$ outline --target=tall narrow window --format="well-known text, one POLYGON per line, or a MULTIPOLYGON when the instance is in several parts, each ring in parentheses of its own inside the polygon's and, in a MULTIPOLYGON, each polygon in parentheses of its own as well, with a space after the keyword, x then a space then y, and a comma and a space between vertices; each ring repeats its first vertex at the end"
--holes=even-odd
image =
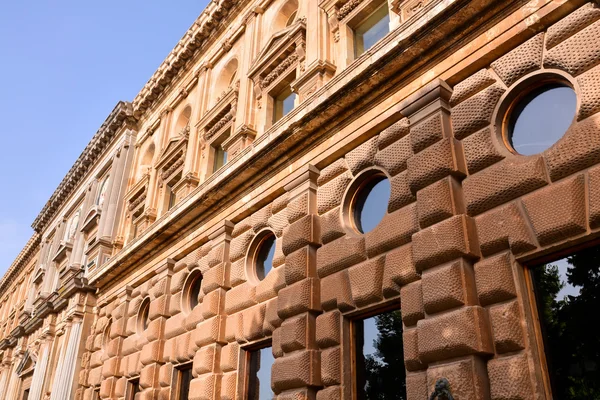
POLYGON ((567 257, 554 262, 528 268, 533 286, 538 317, 541 324, 540 331, 554 399, 569 400, 600 399, 600 337, 591 318, 596 315, 600 306, 600 246, 594 246, 574 253, 567 257))
POLYGON ((168 202, 167 207, 168 205, 167 209, 170 210, 176 203, 176 194, 171 185, 167 185, 167 193, 168 197, 167 202, 168 202))
POLYGON ((127 390, 127 395, 126 399, 129 400, 135 400, 136 394, 139 393, 140 389, 139 384, 139 379, 133 379, 128 381, 127 390))
POLYGON ((213 171, 216 171, 222 167, 227 163, 227 153, 223 148, 221 145, 217 145, 214 151, 215 151, 213 171))
POLYGON ((274 111, 273 122, 276 122, 282 118, 294 109, 296 105, 297 101, 297 94, 293 92, 290 86, 286 86, 274 99, 274 111))
POLYGON ((272 352, 272 347, 265 347, 263 348, 247 352, 247 380, 246 400, 271 400, 275 396, 271 388, 271 369, 274 362, 274 358, 272 352))
POLYGON ((176 383, 177 387, 176 391, 177 395, 177 400, 189 400, 189 395, 190 383, 193 378, 192 371, 192 363, 187 365, 183 366, 176 369, 177 375, 177 381, 176 383))
POLYGON ((353 327, 354 339, 353 364, 355 368, 354 375, 355 391, 359 400, 382 399, 406 399, 405 371, 402 340, 403 328, 400 310, 383 313, 369 318, 354 321, 353 327))
POLYGON ((361 22, 354 31, 355 45, 355 56, 357 57, 364 53, 376 43, 388 34, 390 30, 389 25, 390 19, 387 1, 385 3, 361 22))

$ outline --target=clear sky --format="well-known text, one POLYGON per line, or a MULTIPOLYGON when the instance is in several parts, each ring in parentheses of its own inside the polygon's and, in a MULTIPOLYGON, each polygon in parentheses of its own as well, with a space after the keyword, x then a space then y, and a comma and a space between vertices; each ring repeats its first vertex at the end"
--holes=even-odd
POLYGON ((4 273, 32 234, 31 223, 93 135, 119 100, 131 101, 206 6, 207 0, 150 1, 134 0, 106 0, 94 2, 78 0, 4 1, 0 9, 0 76, 2 80, 0 100, 0 183, 0 276, 4 273))

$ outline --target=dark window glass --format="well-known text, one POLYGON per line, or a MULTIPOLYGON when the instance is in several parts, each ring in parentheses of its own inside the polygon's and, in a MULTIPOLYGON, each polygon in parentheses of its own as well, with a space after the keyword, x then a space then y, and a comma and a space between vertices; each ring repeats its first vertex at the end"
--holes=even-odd
POLYGON ((554 84, 544 86, 533 91, 517 102, 509 117, 508 134, 508 140, 515 151, 523 155, 531 155, 540 153, 549 148, 562 137, 573 121, 576 111, 577 99, 574 90, 569 87, 554 84))
POLYGON ((190 310, 193 310, 199 303, 199 299, 201 287, 202 280, 201 276, 198 276, 193 282, 190 288, 189 297, 189 302, 190 310))
POLYGON ((139 317, 140 326, 142 331, 144 331, 147 329, 149 322, 149 309, 150 303, 149 299, 145 299, 142 303, 140 312, 139 317))
POLYGON ((271 370, 274 360, 271 347, 267 347, 262 349, 249 352, 248 367, 248 387, 247 400, 270 400, 274 398, 274 394, 271 388, 271 370))
POLYGON ((175 205, 176 201, 176 195, 173 189, 170 185, 167 185, 168 195, 169 196, 168 201, 168 210, 169 210, 175 205))
POLYGON ((378 175, 367 182, 364 186, 360 188, 356 195, 355 202, 353 207, 354 221, 356 228, 362 233, 366 233, 375 228, 387 213, 388 204, 391 192, 391 188, 389 180, 382 175, 378 175))
POLYGON ((178 391, 177 389, 178 395, 177 400, 188 400, 189 394, 190 383, 193 378, 192 371, 192 365, 190 365, 178 370, 178 391))
POLYGON ((136 380, 131 380, 128 382, 127 395, 127 400, 135 400, 136 396, 136 394, 138 394, 140 390, 139 383, 139 379, 134 379, 136 380))
POLYGON ((227 163, 227 157, 228 155, 226 151, 219 145, 220 146, 215 147, 214 169, 215 172, 227 163))
POLYGON ((358 320, 354 322, 355 336, 355 364, 356 368, 355 375, 357 398, 361 400, 406 400, 405 372, 402 336, 403 330, 400 310, 396 310, 362 320, 358 320))
POLYGON ((533 279, 539 318, 542 324, 542 333, 547 363, 555 399, 566 400, 583 400, 600 399, 600 335, 594 321, 600 307, 600 245, 577 252, 564 259, 530 269, 533 279))
POLYGON ((390 21, 387 1, 384 5, 374 12, 361 23, 355 30, 355 56, 359 56, 370 48, 389 33, 389 23, 390 21))
POLYGON ((292 92, 291 87, 288 87, 283 91, 275 98, 274 111, 274 122, 276 122, 282 118, 294 109, 296 104, 297 97, 296 93, 292 92))
POLYGON ((30 389, 26 389, 23 393, 23 395, 22 400, 28 400, 29 394, 30 389))
POLYGON ((269 273, 273 266, 273 260, 275 252, 276 245, 275 244, 276 239, 275 235, 271 233, 263 239, 259 246, 256 262, 256 273, 259 280, 263 280, 269 273))

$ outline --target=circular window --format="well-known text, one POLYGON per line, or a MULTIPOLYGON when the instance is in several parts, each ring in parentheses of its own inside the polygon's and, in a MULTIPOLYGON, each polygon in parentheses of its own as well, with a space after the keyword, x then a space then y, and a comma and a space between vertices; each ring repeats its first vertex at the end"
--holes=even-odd
POLYGON ((518 98, 509 109, 505 119, 505 124, 504 128, 505 140, 513 151, 522 155, 531 155, 540 153, 549 148, 561 138, 568 129, 575 117, 577 105, 576 93, 571 87, 559 82, 552 82, 538 86, 518 98))
POLYGON ((188 310, 189 312, 193 311, 195 307, 199 304, 200 300, 201 287, 202 281, 202 275, 198 272, 191 274, 186 285, 187 289, 183 292, 186 294, 188 310))
POLYGON ((387 213, 388 204, 391 193, 391 187, 390 182, 386 175, 379 171, 374 173, 370 173, 360 184, 355 192, 350 205, 351 222, 356 230, 361 233, 367 233, 374 229, 381 221, 387 213))
POLYGON ((146 330, 149 324, 149 316, 150 298, 145 298, 140 306, 140 310, 138 314, 138 329, 140 333, 146 330))
POLYGON ((247 264, 247 273, 250 280, 255 282, 262 281, 266 277, 273 267, 273 262, 276 246, 276 236, 272 231, 267 230, 260 233, 254 241, 254 243, 250 248, 247 264))

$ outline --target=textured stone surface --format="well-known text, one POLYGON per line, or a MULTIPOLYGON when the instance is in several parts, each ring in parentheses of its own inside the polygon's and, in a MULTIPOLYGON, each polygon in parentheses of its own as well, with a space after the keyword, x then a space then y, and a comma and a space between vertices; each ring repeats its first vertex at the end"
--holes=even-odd
POLYGON ((388 213, 391 213, 415 201, 416 201, 416 196, 414 196, 410 189, 408 178, 408 173, 406 171, 402 173, 395 176, 390 179, 391 188, 390 197, 388 204, 388 213))
POLYGON ((540 33, 535 36, 500 58, 491 64, 492 67, 508 87, 523 76, 541 67, 543 47, 544 34, 540 33))
POLYGON ((340 237, 344 236, 345 232, 342 226, 340 211, 340 207, 336 207, 330 211, 320 217, 321 244, 326 244, 340 237))
POLYGON ((489 311, 493 332, 495 346, 497 354, 518 351, 525 347, 525 343, 521 323, 522 319, 518 301, 515 301, 491 307, 489 311))
POLYGON ((360 262, 366 259, 365 240, 363 237, 356 238, 352 237, 343 237, 323 246, 317 250, 317 268, 318 274, 321 278, 360 262))
POLYGON ((464 149, 465 158, 469 173, 473 174, 505 158, 496 147, 491 137, 492 133, 491 129, 488 127, 469 136, 462 141, 464 149))
POLYGON ((309 245, 316 245, 320 244, 320 223, 318 216, 314 215, 308 215, 300 219, 289 226, 283 238, 282 247, 283 252, 286 256, 303 247, 309 245))
MULTIPOLYGON (((434 389, 435 384, 438 379, 445 378, 451 383, 451 390, 455 399, 462 399, 485 400, 490 399, 489 386, 485 366, 483 361, 476 357, 468 357, 468 358, 450 363, 447 363, 432 367, 427 370, 427 392, 430 394, 434 389)), ((491 399, 496 399, 492 395, 491 399)))
POLYGON ((374 165, 374 160, 378 147, 378 136, 375 136, 355 149, 346 154, 345 158, 348 166, 354 175, 355 175, 363 169, 370 166, 374 165))
POLYGON ((440 267, 424 271, 422 275, 423 297, 424 308, 427 314, 432 314, 463 305, 472 304, 476 304, 476 294, 475 281, 472 267, 463 260, 460 260, 440 267))
POLYGON ((320 302, 320 291, 319 280, 312 278, 308 278, 289 286, 286 287, 279 291, 278 306, 278 315, 283 319, 291 317, 300 313, 313 310, 320 311, 321 307, 320 302))
POLYGON ((325 348, 338 345, 340 344, 341 330, 341 313, 338 311, 332 311, 319 315, 316 319, 316 342, 320 348, 325 348))
POLYGON ((345 172, 318 188, 317 203, 317 207, 319 214, 323 214, 335 207, 340 205, 345 192, 352 178, 349 172, 345 172))
POLYGON ((321 287, 321 296, 322 306, 324 310, 331 310, 338 308, 342 311, 348 311, 354 309, 355 307, 352 296, 348 271, 342 271, 337 273, 320 279, 321 287))
POLYGON ((338 347, 333 347, 335 348, 326 349, 321 352, 321 378, 323 385, 329 386, 336 385, 341 383, 342 365, 342 360, 341 349, 338 347))
POLYGON ((427 367, 419 360, 418 345, 418 330, 415 328, 412 329, 407 329, 403 331, 403 339, 402 337, 403 345, 404 358, 405 366, 407 371, 416 371, 421 370, 427 367))
POLYGON ((411 136, 406 136, 378 151, 375 156, 374 164, 384 169, 392 176, 396 175, 406 170, 408 160, 413 154, 410 140, 411 136))
POLYGON ((456 106, 452 110, 452 124, 455 137, 459 139, 463 139, 473 133, 484 128, 490 124, 493 111, 500 98, 506 90, 499 84, 495 84, 474 95, 456 106))
POLYGON ((289 285, 302 280, 310 276, 315 276, 315 250, 310 246, 305 247, 297 250, 286 257, 286 262, 285 267, 281 268, 285 270, 285 284, 289 285))
POLYGON ((596 167, 591 169, 589 173, 589 185, 588 183, 589 191, 588 195, 589 207, 589 223, 592 228, 600 227, 600 167, 596 167))
POLYGON ((427 382, 427 372, 420 372, 416 373, 406 373, 406 385, 407 399, 427 399, 430 395, 430 391, 428 391, 427 382))
POLYGON ((413 326, 424 317, 422 283, 420 280, 406 285, 401 288, 401 298, 402 320, 406 326, 413 326))
POLYGON ((404 118, 382 131, 379 136, 378 145, 379 150, 381 150, 393 143, 409 134, 409 122, 408 118, 404 118))
POLYGON ((600 21, 595 22, 546 52, 544 63, 544 67, 561 69, 574 76, 576 76, 592 68, 600 63, 600 43, 597 39, 600 34, 600 21))
POLYGON ((538 240, 543 246, 585 232, 586 228, 585 195, 583 174, 535 192, 525 197, 522 202, 531 221, 538 240))
POLYGON ((462 197, 462 191, 459 183, 454 177, 447 177, 421 190, 417 194, 417 208, 420 228, 425 228, 452 216, 457 214, 464 213, 464 205, 462 197))
POLYGON ((348 170, 348 167, 344 158, 340 158, 321 170, 319 176, 317 180, 317 185, 321 186, 348 170))
POLYGON ((487 69, 482 69, 454 86, 452 95, 450 99, 450 104, 454 106, 486 88, 496 82, 496 81, 488 71, 487 69))
POLYGON ((581 75, 577 79, 581 93, 580 97, 581 99, 581 104, 579 109, 578 120, 582 120, 587 118, 600 111, 600 67, 596 67, 581 75))
POLYGON ((321 384, 320 375, 321 367, 319 353, 313 350, 305 350, 281 358, 277 358, 274 363, 272 369, 272 383, 276 393, 286 390, 309 386, 318 386, 321 384))
POLYGON ((507 300, 516 297, 516 291, 511 264, 512 260, 509 251, 481 261, 474 265, 476 285, 480 302, 483 306, 507 300))
POLYGON ((546 45, 547 49, 550 49, 583 29, 600 18, 600 8, 592 2, 590 2, 581 7, 577 10, 556 23, 549 28, 548 29, 546 37, 546 45))
POLYGON ((449 137, 450 135, 449 119, 448 115, 440 111, 427 119, 411 125, 410 131, 411 131, 410 137, 411 145, 413 152, 417 153, 421 151, 445 137, 449 137))
POLYGON ((383 299, 382 290, 382 286, 385 257, 379 257, 367 261, 359 265, 351 267, 348 271, 349 275, 352 295, 355 304, 359 307, 363 307, 367 305, 381 301, 383 299))
POLYGON ((454 311, 418 321, 418 338, 419 358, 424 362, 428 363, 445 360, 450 358, 475 354, 493 354, 493 347, 488 317, 485 310, 478 306, 467 306, 454 311))
POLYGON ((418 230, 418 226, 416 205, 410 205, 390 214, 386 214, 376 227, 364 235, 366 252, 370 258, 409 242, 413 234, 418 230))
POLYGON ((418 280, 419 278, 412 260, 412 245, 408 244, 392 251, 386 254, 383 277, 383 295, 386 297, 390 297, 399 294, 401 287, 407 284, 418 280))
POLYGON ((530 157, 522 159, 507 159, 465 179, 463 183, 463 189, 468 215, 476 215, 546 185, 547 181, 544 160, 540 157, 530 157))
POLYGON ((493 359, 488 362, 488 369, 490 386, 491 398, 501 400, 523 400, 532 398, 532 392, 531 383, 527 359, 524 353, 510 357, 493 359))

